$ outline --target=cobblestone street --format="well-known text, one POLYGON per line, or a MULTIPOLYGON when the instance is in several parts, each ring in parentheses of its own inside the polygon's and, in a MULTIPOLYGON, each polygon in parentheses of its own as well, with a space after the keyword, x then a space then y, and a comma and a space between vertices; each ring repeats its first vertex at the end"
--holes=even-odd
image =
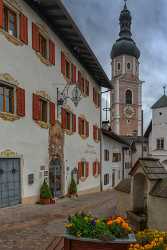
POLYGON ((64 224, 68 216, 78 211, 89 211, 95 215, 99 216, 104 215, 109 216, 116 213, 117 200, 115 191, 108 191, 106 192, 98 193, 80 196, 78 199, 68 199, 68 198, 57 200, 55 205, 44 206, 38 205, 33 205, 25 206, 21 205, 16 207, 4 208, 0 210, 0 249, 4 250, 8 249, 17 250, 22 249, 26 250, 37 249, 43 250, 47 249, 56 236, 62 236, 64 231, 64 224))

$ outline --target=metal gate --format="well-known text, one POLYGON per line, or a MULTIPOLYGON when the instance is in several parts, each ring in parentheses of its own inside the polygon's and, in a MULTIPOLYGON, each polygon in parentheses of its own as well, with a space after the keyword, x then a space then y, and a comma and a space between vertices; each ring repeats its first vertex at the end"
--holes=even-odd
POLYGON ((21 190, 20 171, 20 159, 9 159, 1 158, 0 161, 0 207, 4 207, 16 205, 20 203, 21 201, 21 190))

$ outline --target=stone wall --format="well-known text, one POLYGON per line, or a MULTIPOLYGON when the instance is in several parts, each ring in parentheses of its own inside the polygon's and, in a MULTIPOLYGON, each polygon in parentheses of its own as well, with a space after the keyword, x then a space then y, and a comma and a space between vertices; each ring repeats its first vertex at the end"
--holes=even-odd
POLYGON ((167 215, 166 217, 167 209, 167 199, 163 198, 156 197, 152 196, 149 196, 148 213, 148 227, 151 228, 161 230, 167 230, 167 215))
POLYGON ((131 200, 130 193, 123 192, 115 190, 115 194, 117 198, 117 209, 119 213, 119 214, 124 215, 126 215, 126 212, 130 210, 131 210, 131 200))

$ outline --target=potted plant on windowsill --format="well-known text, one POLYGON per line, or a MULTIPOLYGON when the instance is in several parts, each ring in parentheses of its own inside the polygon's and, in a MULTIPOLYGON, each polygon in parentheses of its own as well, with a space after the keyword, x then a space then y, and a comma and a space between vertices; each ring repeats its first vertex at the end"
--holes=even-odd
POLYGON ((65 250, 69 250, 78 249, 82 250, 86 249, 93 250, 122 250, 128 250, 131 244, 136 242, 135 237, 130 226, 128 224, 124 218, 120 217, 121 216, 108 219, 98 218, 94 218, 93 216, 82 213, 81 214, 77 214, 71 217, 69 217, 68 224, 66 224, 65 245, 65 250))
POLYGON ((44 205, 49 204, 51 203, 52 196, 50 188, 47 182, 46 183, 45 179, 40 189, 40 204, 46 204, 44 205))

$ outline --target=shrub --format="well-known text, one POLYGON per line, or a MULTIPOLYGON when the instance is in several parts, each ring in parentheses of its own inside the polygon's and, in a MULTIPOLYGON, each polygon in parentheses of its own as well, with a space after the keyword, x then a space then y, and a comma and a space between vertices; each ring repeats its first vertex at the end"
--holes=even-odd
POLYGON ((77 185, 73 177, 71 179, 71 183, 70 183, 68 192, 69 196, 74 195, 78 194, 77 193, 77 185))
POLYGON ((47 182, 46 183, 45 179, 40 189, 40 198, 47 199, 53 198, 52 197, 52 196, 50 188, 47 182))

